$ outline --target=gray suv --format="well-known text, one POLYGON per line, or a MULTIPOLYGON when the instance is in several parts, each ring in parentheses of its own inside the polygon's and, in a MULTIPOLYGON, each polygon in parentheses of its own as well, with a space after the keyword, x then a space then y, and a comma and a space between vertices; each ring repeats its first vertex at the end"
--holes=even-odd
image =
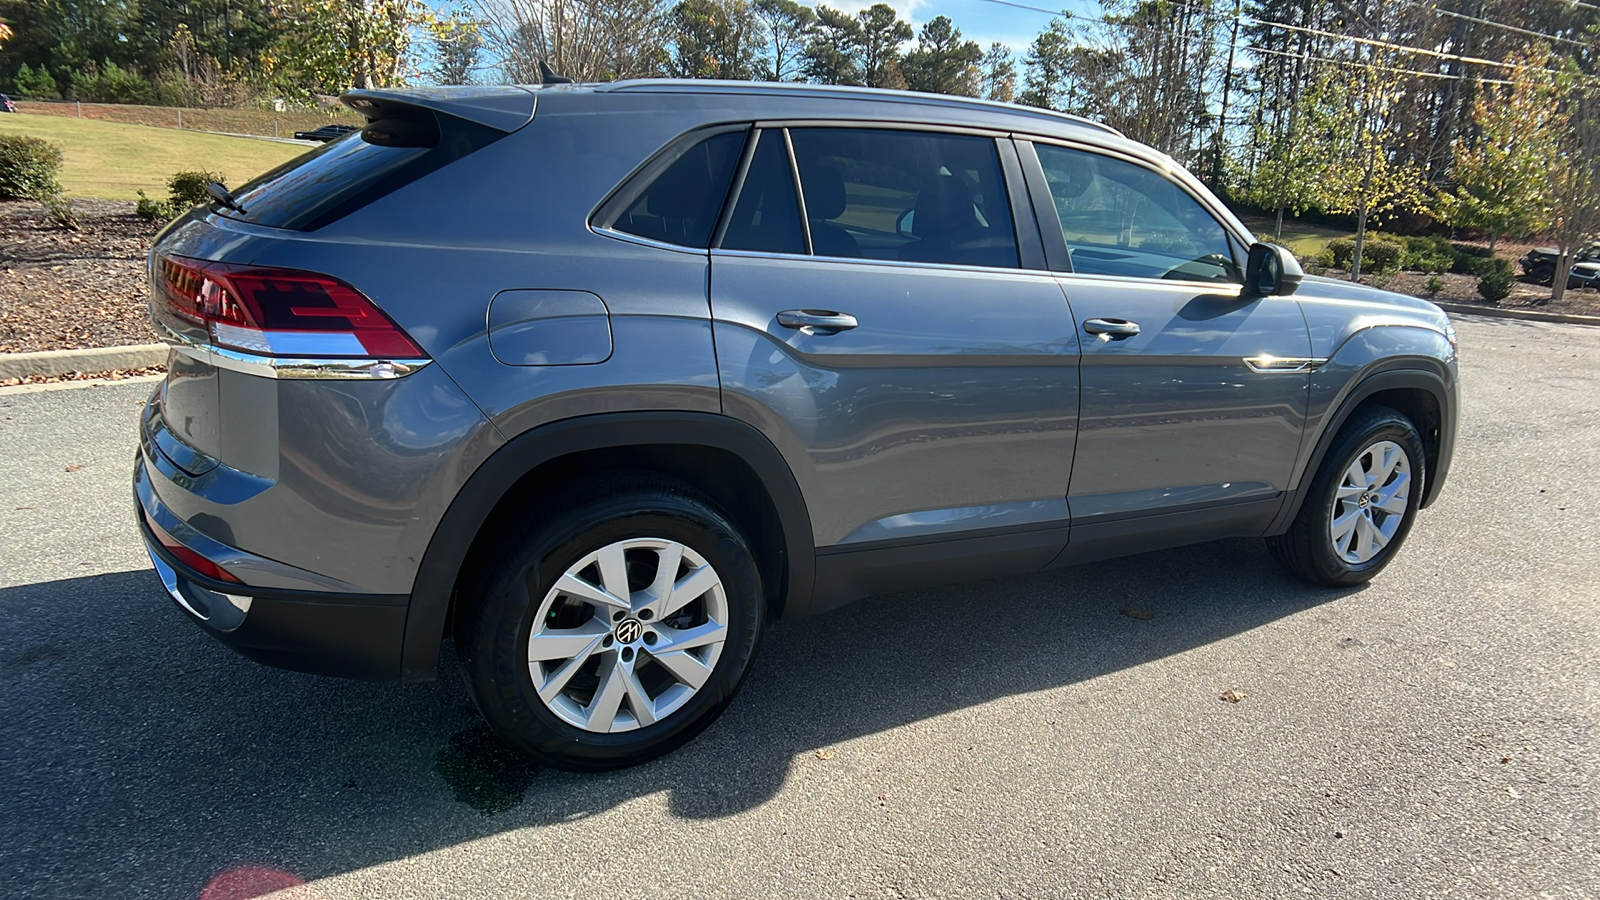
POLYGON ((1052 568, 1230 536, 1263 536, 1288 570, 1322 585, 1359 584, 1387 565, 1446 477, 1457 423, 1455 334, 1439 308, 1415 299, 1304 275, 1287 250, 1261 243, 1199 182, 1168 158, 1097 123, 1046 111, 931 95, 795 85, 640 81, 601 85, 355 91, 344 98, 369 124, 183 216, 158 238, 150 259, 153 319, 172 346, 168 375, 146 408, 134 478, 140 528, 169 594, 207 631, 252 659, 296 669, 366 678, 431 679, 445 639, 453 640, 478 709, 503 738, 545 763, 596 770, 641 762, 689 741, 731 702, 769 621, 823 612, 874 592, 1052 568))

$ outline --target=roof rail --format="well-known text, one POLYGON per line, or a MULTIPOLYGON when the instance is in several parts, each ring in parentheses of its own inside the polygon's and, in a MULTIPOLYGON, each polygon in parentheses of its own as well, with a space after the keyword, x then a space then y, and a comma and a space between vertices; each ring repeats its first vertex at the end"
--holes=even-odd
POLYGON ((641 92, 760 94, 778 96, 830 97, 840 99, 871 99, 902 103, 963 108, 975 107, 999 110, 1011 114, 1064 122, 1123 137, 1120 131, 1099 121, 1072 114, 1016 104, 950 95, 876 88, 783 82, 730 81, 705 79, 636 79, 596 85, 594 90, 602 92, 641 92))

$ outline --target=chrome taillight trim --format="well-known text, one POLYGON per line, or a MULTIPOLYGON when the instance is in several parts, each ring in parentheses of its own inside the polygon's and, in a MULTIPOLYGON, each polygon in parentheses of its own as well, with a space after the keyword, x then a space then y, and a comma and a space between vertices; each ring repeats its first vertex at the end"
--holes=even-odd
POLYGON ((272 357, 198 343, 163 327, 167 341, 175 350, 199 361, 218 367, 266 378, 304 380, 390 380, 407 376, 429 364, 433 360, 426 358, 403 359, 351 358, 300 358, 272 357))

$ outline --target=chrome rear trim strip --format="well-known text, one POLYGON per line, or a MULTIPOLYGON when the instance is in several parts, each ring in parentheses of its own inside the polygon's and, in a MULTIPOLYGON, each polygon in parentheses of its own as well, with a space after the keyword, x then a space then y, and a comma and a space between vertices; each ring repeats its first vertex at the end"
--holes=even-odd
POLYGON ((316 359, 272 357, 185 342, 173 343, 175 350, 200 361, 219 367, 267 378, 313 380, 383 380, 403 377, 429 364, 431 359, 316 359))

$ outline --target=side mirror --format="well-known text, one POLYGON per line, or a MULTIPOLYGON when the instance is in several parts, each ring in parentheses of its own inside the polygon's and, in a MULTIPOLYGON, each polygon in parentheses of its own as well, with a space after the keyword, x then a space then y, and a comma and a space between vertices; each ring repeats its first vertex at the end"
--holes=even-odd
POLYGON ((1299 286, 1304 276, 1304 271, 1290 250, 1278 245, 1259 242, 1250 246, 1245 275, 1244 294, 1249 296, 1291 295, 1299 286))

